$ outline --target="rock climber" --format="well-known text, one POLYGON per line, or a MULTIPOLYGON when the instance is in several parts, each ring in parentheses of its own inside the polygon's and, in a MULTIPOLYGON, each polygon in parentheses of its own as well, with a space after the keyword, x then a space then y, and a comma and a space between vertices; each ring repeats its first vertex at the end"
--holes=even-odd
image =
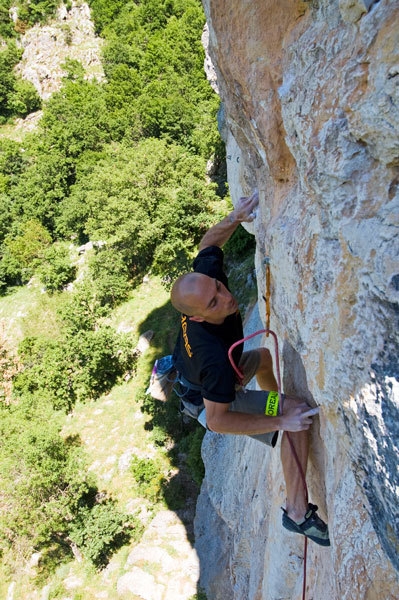
POLYGON ((287 529, 306 536, 322 546, 330 546, 328 527, 318 515, 316 506, 307 502, 303 480, 285 432, 290 432, 290 437, 304 474, 307 466, 309 445, 308 431, 312 423, 312 418, 320 409, 310 407, 303 399, 282 395, 283 405, 277 412, 278 396, 271 354, 265 347, 242 353, 242 344, 236 347, 232 356, 244 375, 243 387, 255 376, 261 390, 248 390, 237 385, 235 372, 228 358, 228 350, 233 343, 243 338, 242 322, 237 301, 229 290, 227 277, 224 271, 222 246, 227 242, 240 223, 254 221, 259 198, 256 193, 251 196, 241 198, 232 212, 208 230, 200 241, 199 250, 193 264, 193 271, 180 276, 173 285, 171 292, 171 303, 181 314, 181 326, 174 353, 174 361, 182 388, 182 403, 184 412, 194 417, 205 416, 207 429, 218 433, 248 435, 272 447, 276 445, 279 431, 283 431, 281 442, 281 457, 286 488, 286 505, 283 511, 282 525, 287 529))

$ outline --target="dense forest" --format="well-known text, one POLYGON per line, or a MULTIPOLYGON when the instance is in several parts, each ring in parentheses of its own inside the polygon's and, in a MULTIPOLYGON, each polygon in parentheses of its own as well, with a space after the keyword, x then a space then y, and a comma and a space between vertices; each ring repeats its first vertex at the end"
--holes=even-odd
POLYGON ((43 576, 77 551, 98 568, 103 568, 113 551, 140 533, 140 525, 133 516, 124 514, 109 494, 99 491, 95 478, 88 470, 79 436, 60 436, 65 419, 77 403, 92 401, 109 391, 127 373, 134 374, 137 360, 136 339, 110 326, 109 314, 124 302, 147 273, 159 277, 166 287, 176 275, 186 269, 201 235, 226 209, 225 188, 206 177, 206 164, 211 159, 216 167, 223 164, 223 147, 217 131, 216 118, 219 100, 206 80, 203 69, 204 53, 201 43, 204 16, 200 0, 93 0, 89 2, 97 34, 104 39, 102 59, 105 81, 88 80, 79 61, 65 60, 62 88, 43 103, 32 84, 18 76, 15 68, 22 55, 19 37, 34 24, 53 18, 59 2, 50 0, 0 0, 0 126, 9 127, 18 119, 40 109, 43 113, 36 130, 17 141, 1 134, 0 141, 0 293, 5 299, 33 280, 39 282, 44 293, 55 300, 57 322, 51 335, 44 333, 25 337, 14 352, 2 344, 0 351, 1 388, 0 407, 0 554, 11 574, 16 564, 40 550, 43 576), (78 279, 78 247, 91 241, 94 249, 78 279), (10 6, 16 6, 17 19, 10 20, 10 6))

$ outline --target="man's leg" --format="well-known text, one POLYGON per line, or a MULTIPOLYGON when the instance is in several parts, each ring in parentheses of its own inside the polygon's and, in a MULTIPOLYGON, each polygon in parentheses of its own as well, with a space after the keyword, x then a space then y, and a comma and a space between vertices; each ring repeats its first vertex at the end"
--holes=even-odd
MULTIPOLYGON (((283 432, 281 444, 281 457, 287 494, 286 507, 283 516, 283 526, 288 530, 305 535, 322 546, 330 546, 328 527, 317 514, 318 507, 307 502, 304 478, 306 474, 309 448, 309 441, 308 430, 297 432, 283 432)), ((296 398, 286 397, 283 403, 297 402, 296 398)))
POLYGON ((287 495, 286 504, 286 511, 289 517, 298 523, 303 520, 308 508, 304 483, 300 469, 296 460, 288 438, 289 436, 301 467, 303 475, 306 475, 309 446, 309 440, 308 431, 283 433, 281 443, 281 457, 287 495))
MULTIPOLYGON (((302 520, 307 510, 306 494, 301 473, 295 458, 286 432, 284 432, 282 437, 281 446, 281 457, 287 493, 287 497, 286 510, 289 517, 296 521, 302 520)), ((259 386, 264 390, 273 391, 277 391, 278 387, 273 371, 273 363, 271 354, 267 348, 260 348, 260 360, 256 375, 259 386)), ((299 432, 291 432, 289 435, 303 472, 306 475, 309 448, 309 440, 308 431, 303 431, 299 432)), ((286 403, 295 402, 295 400, 286 398, 286 403)))
POLYGON ((261 389, 271 391, 277 391, 278 389, 277 382, 274 375, 273 370, 273 363, 271 354, 269 350, 265 348, 259 348, 260 358, 260 362, 256 372, 256 378, 259 385, 261 389))

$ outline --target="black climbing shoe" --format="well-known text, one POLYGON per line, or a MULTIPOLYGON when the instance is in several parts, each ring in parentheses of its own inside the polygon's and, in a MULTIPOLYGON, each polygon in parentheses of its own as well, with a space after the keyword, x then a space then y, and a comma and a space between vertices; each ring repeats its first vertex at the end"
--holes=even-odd
POLYGON ((286 511, 283 508, 282 526, 291 532, 295 532, 304 535, 318 544, 324 546, 330 546, 328 527, 317 514, 318 506, 308 503, 308 510, 305 516, 305 520, 299 524, 294 521, 288 516, 286 511))

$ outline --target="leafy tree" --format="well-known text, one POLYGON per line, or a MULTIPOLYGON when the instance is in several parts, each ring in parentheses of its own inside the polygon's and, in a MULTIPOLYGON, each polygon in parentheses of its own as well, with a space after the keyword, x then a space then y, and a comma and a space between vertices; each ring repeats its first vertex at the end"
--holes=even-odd
POLYGON ((69 534, 70 540, 76 544, 84 556, 94 564, 98 569, 104 567, 108 562, 110 556, 114 551, 128 542, 133 535, 137 538, 143 528, 138 519, 131 516, 127 516, 118 509, 115 501, 110 498, 107 498, 91 507, 85 507, 81 509, 72 524, 69 534))
POLYGON ((13 388, 17 398, 32 394, 41 393, 55 409, 67 412, 71 410, 76 401, 85 401, 97 398, 102 394, 109 391, 126 372, 135 368, 136 356, 131 338, 127 335, 116 333, 111 327, 103 326, 95 330, 79 331, 74 335, 58 341, 35 338, 24 338, 19 347, 19 354, 23 369, 15 378, 13 388))
MULTIPOLYGON (((19 225, 19 229, 17 234, 13 236, 9 233, 5 238, 1 249, 0 276, 0 286, 4 286, 8 284, 26 283, 33 274, 35 269, 43 259, 45 254, 46 249, 50 246, 52 240, 48 231, 35 219, 31 219, 19 225)), ((3 219, 7 219, 7 214, 3 214, 3 219)))
POLYGON ((118 252, 116 248, 107 246, 97 251, 97 252, 90 262, 89 267, 90 272, 101 305, 110 305, 112 308, 127 298, 130 289, 129 278, 129 271, 122 257, 118 252))
POLYGON ((62 423, 61 415, 53 411, 40 395, 25 396, 21 403, 1 409, 0 432, 0 481, 2 493, 2 501, 0 505, 0 552, 10 548, 22 559, 26 559, 36 550, 41 550, 45 564, 51 562, 51 556, 57 554, 58 560, 72 557, 71 544, 76 544, 85 556, 97 566, 104 566, 113 551, 128 541, 133 533, 137 534, 142 530, 136 520, 121 513, 112 499, 103 494, 99 494, 93 477, 88 471, 85 457, 78 437, 62 438, 60 434, 62 423))
POLYGON ((15 184, 19 176, 24 170, 26 163, 20 144, 12 140, 5 138, 0 138, 0 173, 7 178, 7 188, 12 185, 15 184))
POLYGON ((103 304, 93 283, 86 278, 76 286, 73 294, 59 309, 59 315, 64 329, 67 336, 74 336, 82 331, 94 331, 103 317, 109 315, 109 306, 103 304))
POLYGON ((33 268, 44 256, 45 249, 48 248, 52 241, 51 236, 48 231, 44 228, 40 222, 35 219, 31 219, 21 224, 20 229, 20 233, 14 237, 7 238, 5 243, 9 251, 15 258, 22 268, 28 270, 33 268))
POLYGON ((32 219, 37 220, 50 231, 54 231, 54 222, 58 215, 60 201, 66 197, 70 186, 74 181, 75 165, 73 159, 68 157, 61 151, 54 147, 49 147, 47 143, 43 143, 36 137, 31 140, 27 150, 29 154, 26 158, 26 167, 17 180, 11 192, 16 218, 32 219))
POLYGON ((61 423, 60 416, 53 412, 47 404, 35 398, 28 407, 24 404, 11 406, 2 410, 0 426, 1 433, 0 438, 1 457, 0 464, 0 477, 2 493, 2 502, 0 506, 0 547, 4 549, 12 545, 15 552, 27 557, 33 550, 50 545, 54 538, 60 541, 67 536, 68 526, 81 499, 94 484, 88 475, 80 449, 75 440, 63 440, 60 435, 61 423))
POLYGON ((60 0, 19 0, 18 15, 19 20, 26 24, 33 25, 38 22, 43 24, 47 21, 49 17, 53 16, 60 3, 60 0))
POLYGON ((8 104, 9 96, 14 90, 17 80, 13 70, 15 66, 18 62, 22 54, 21 50, 18 49, 14 41, 9 41, 6 46, 0 49, 0 117, 3 117, 3 123, 5 118, 10 114, 10 109, 8 104))
POLYGON ((71 264, 70 253, 67 247, 61 244, 54 244, 44 251, 43 261, 36 270, 37 274, 49 293, 62 290, 63 287, 74 279, 76 275, 76 267, 71 264))
POLYGON ((106 26, 112 23, 121 10, 124 6, 126 4, 124 0, 114 0, 111 2, 108 0, 89 0, 89 5, 91 9, 91 13, 95 23, 97 33, 101 33, 106 26))
POLYGON ((216 198, 214 186, 204 180, 205 161, 178 146, 169 145, 160 140, 144 140, 133 148, 123 146, 114 146, 87 177, 74 187, 68 201, 61 204, 64 233, 79 235, 83 232, 72 229, 76 226, 75 211, 86 219, 86 223, 81 223, 90 239, 105 241, 120 252, 133 278, 141 277, 151 269, 159 273, 175 273, 184 268, 190 252, 210 223, 212 206, 216 198))
POLYGON ((14 36, 15 32, 12 21, 10 18, 9 12, 11 4, 11 0, 0 0, 0 36, 3 38, 9 38, 14 36))
POLYGON ((48 102, 40 123, 40 128, 42 135, 46 141, 46 148, 51 148, 59 151, 66 157, 76 158, 86 150, 98 150, 111 139, 108 118, 108 113, 104 98, 104 94, 102 86, 94 80, 90 82, 79 78, 75 80, 65 79, 61 90, 53 95, 48 102))
POLYGON ((41 100, 33 84, 27 80, 17 79, 13 88, 12 92, 9 93, 7 100, 7 108, 11 114, 23 117, 32 112, 39 110, 41 107, 41 100))
POLYGON ((33 84, 16 76, 14 68, 22 56, 22 51, 16 45, 14 41, 9 41, 0 51, 0 117, 3 123, 9 117, 13 115, 24 116, 31 112, 39 109, 41 105, 41 101, 33 84))

